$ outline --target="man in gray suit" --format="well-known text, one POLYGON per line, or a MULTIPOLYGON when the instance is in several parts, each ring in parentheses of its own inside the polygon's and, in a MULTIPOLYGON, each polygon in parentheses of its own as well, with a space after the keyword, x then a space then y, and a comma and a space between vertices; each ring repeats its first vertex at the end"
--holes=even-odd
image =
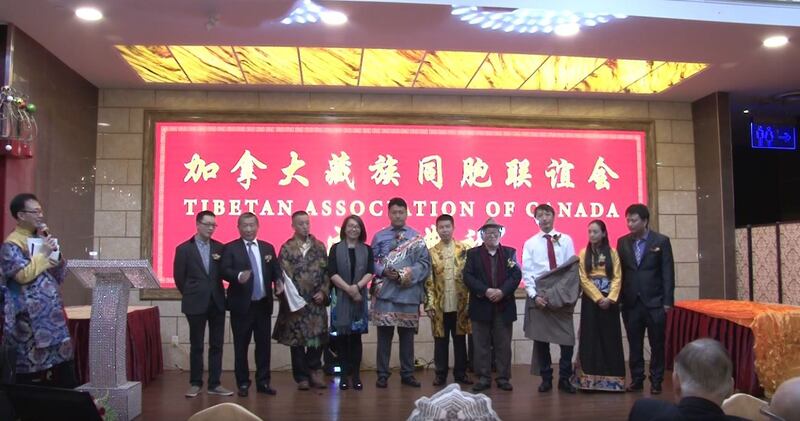
POLYGON ((188 320, 190 331, 190 387, 184 396, 193 397, 198 395, 202 387, 204 337, 207 323, 209 327, 208 378, 208 394, 230 396, 234 393, 220 385, 225 315, 224 296, 219 261, 223 252, 223 244, 211 238, 217 226, 214 213, 207 211, 202 211, 196 215, 196 234, 176 248, 173 272, 176 285, 182 295, 181 307, 188 320))
POLYGON ((651 348, 650 374, 651 394, 661 394, 665 359, 664 355, 666 312, 674 305, 674 261, 669 237, 649 229, 649 210, 644 204, 633 204, 626 209, 626 219, 630 233, 620 238, 617 245, 617 249, 621 263, 623 276, 621 293, 622 315, 629 343, 629 363, 632 381, 628 388, 629 391, 643 391, 644 371, 643 343, 646 330, 651 348))

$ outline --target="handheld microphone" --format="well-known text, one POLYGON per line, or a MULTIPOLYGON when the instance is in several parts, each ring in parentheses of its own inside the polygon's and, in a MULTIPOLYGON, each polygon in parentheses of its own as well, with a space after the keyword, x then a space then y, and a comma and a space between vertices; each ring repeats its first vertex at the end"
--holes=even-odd
POLYGON ((42 223, 37 227, 40 233, 43 237, 49 237, 50 235, 49 231, 46 225, 47 224, 42 223))
MULTIPOLYGON (((50 236, 49 230, 46 228, 46 224, 42 223, 40 226, 39 231, 41 235, 45 238, 51 237, 50 236)), ((56 242, 56 248, 52 251, 58 251, 58 247, 56 242)))

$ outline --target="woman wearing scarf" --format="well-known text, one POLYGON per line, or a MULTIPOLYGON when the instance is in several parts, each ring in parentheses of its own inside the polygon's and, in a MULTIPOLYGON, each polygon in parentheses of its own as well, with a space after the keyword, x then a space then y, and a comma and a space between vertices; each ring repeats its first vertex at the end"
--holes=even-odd
POLYGON ((328 257, 328 273, 334 286, 331 296, 331 332, 343 366, 339 389, 345 390, 352 386, 356 391, 363 388, 360 378, 360 367, 362 356, 362 346, 361 335, 368 332, 368 310, 367 287, 374 273, 374 261, 371 247, 365 243, 366 237, 366 229, 361 218, 351 214, 344 220, 340 232, 340 241, 331 247, 328 257))

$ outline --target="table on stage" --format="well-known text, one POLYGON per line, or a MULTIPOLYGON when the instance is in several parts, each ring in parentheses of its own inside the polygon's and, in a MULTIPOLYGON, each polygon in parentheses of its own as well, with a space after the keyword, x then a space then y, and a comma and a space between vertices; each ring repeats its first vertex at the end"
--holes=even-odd
POLYGON ((769 397, 781 382, 791 377, 800 376, 800 307, 776 304, 769 304, 746 301, 712 300, 688 300, 678 302, 668 314, 666 332, 666 369, 672 369, 675 358, 684 345, 698 338, 709 337, 720 341, 728 351, 733 362, 735 387, 738 391, 761 397, 765 392, 769 397))
MULTIPOLYGON (((152 306, 128 306, 126 363, 127 367, 127 376, 129 380, 142 382, 145 386, 163 372, 163 362, 159 315, 158 307, 152 306)), ((91 311, 91 306, 74 306, 66 308, 68 327, 74 345, 76 374, 80 385, 89 382, 89 322, 91 311)), ((0 327, 4 318, 0 311, 0 327)), ((2 339, 2 329, 0 328, 0 339, 2 339)))
MULTIPOLYGON (((145 386, 163 372, 163 362, 159 315, 158 307, 152 306, 128 306, 126 363, 128 380, 139 381, 145 386)), ((80 384, 86 384, 89 380, 89 331, 91 306, 74 306, 66 308, 69 331, 74 343, 76 372, 80 384)))

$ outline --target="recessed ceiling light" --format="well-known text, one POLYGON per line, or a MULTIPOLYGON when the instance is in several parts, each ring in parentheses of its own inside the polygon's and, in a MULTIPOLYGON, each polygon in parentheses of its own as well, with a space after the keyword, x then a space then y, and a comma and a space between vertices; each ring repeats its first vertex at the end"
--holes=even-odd
POLYGON ((96 8, 92 7, 83 7, 76 9, 75 14, 80 19, 87 21, 97 21, 103 18, 102 12, 96 8))
POLYGON ((573 23, 565 23, 557 25, 554 29, 554 33, 559 36, 563 36, 565 37, 570 36, 574 36, 580 32, 580 25, 573 23))
POLYGON ((453 6, 451 14, 467 24, 479 26, 482 30, 499 30, 504 32, 533 33, 555 33, 562 36, 571 36, 577 34, 582 26, 591 27, 607 23, 615 19, 626 19, 627 15, 617 14, 605 14, 535 9, 524 8, 507 11, 498 11, 492 8, 472 6, 453 6))
POLYGON ((325 24, 332 25, 341 25, 347 22, 348 20, 347 16, 343 13, 338 11, 327 10, 320 13, 320 18, 325 24))
POLYGON ((308 23, 312 24, 320 22, 330 25, 342 25, 348 21, 347 15, 342 12, 325 8, 311 0, 298 0, 293 7, 291 13, 280 21, 283 24, 304 24, 308 23))
POLYGON ((768 48, 775 48, 785 46, 788 42, 788 37, 781 35, 773 36, 767 38, 763 40, 763 45, 768 48))
POLYGON ((750 112, 750 110, 748 109, 744 109, 743 112, 745 114, 749 114, 750 112))
POLYGON ((108 123, 102 122, 98 122, 98 124, 97 125, 101 127, 108 127, 111 125, 108 123))

